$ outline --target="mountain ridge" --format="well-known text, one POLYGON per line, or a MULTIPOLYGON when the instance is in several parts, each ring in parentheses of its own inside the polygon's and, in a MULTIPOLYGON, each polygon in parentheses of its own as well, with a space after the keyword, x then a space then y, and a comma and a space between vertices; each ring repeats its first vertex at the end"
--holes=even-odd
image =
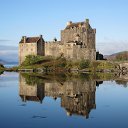
POLYGON ((123 51, 115 53, 114 53, 110 55, 104 55, 104 58, 108 60, 128 60, 128 51, 123 51))

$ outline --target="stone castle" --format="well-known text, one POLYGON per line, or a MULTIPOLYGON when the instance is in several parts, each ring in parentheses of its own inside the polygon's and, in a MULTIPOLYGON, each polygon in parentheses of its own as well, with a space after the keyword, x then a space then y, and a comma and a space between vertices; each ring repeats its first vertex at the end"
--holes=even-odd
POLYGON ((96 59, 96 55, 95 42, 96 29, 94 29, 90 26, 89 21, 87 18, 84 22, 80 22, 74 23, 70 21, 67 24, 66 28, 63 30, 61 30, 61 41, 57 41, 56 37, 53 41, 45 42, 41 34, 39 37, 29 37, 23 36, 20 42, 19 43, 19 64, 23 64, 22 63, 27 55, 35 55, 48 56, 52 56, 57 57, 62 56, 68 59, 77 60, 87 59, 92 61, 96 59))
POLYGON ((61 80, 61 78, 59 77, 47 77, 47 75, 42 77, 34 77, 30 75, 29 77, 26 77, 26 75, 21 73, 19 75, 19 94, 23 102, 31 101, 38 102, 42 103, 45 97, 51 97, 56 100, 58 98, 60 98, 61 107, 63 107, 66 111, 69 116, 74 115, 78 115, 85 116, 87 119, 89 116, 89 112, 90 114, 91 110, 96 108, 95 97, 96 85, 96 81, 90 81, 86 79, 72 78, 66 78, 65 80, 61 80), (39 82, 35 82, 36 79, 39 82))

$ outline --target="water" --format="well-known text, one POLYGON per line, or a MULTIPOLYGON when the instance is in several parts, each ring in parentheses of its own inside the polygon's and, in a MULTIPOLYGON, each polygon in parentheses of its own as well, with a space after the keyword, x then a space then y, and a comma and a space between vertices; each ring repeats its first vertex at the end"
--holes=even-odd
POLYGON ((127 101, 128 95, 128 89, 127 76, 125 77, 123 76, 115 77, 116 80, 106 80, 109 79, 102 76, 102 78, 96 77, 95 78, 87 75, 74 76, 70 75, 59 74, 53 75, 49 75, 29 74, 24 74, 4 72, 4 74, 0 75, 0 128, 45 128, 49 128, 53 127, 58 128, 115 128, 128 128, 128 99, 127 101), (103 78, 106 81, 102 81, 103 78))
POLYGON ((8 68, 12 68, 13 67, 18 66, 17 62, 16 64, 4 64, 4 67, 8 68))

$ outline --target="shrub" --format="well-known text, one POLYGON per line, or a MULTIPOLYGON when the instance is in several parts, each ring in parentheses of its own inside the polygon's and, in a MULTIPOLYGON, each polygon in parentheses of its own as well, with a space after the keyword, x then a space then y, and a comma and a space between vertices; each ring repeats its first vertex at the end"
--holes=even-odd
POLYGON ((25 66, 36 64, 39 64, 44 62, 52 60, 51 59, 51 57, 42 56, 36 55, 29 55, 27 56, 26 57, 26 58, 24 62, 21 64, 25 66))
POLYGON ((116 60, 119 61, 123 61, 128 60, 128 52, 126 51, 121 53, 120 53, 116 55, 116 60))
POLYGON ((73 66, 73 62, 71 61, 67 61, 66 66, 66 68, 72 68, 73 66))
POLYGON ((0 66, 0 70, 4 70, 4 67, 1 63, 0 66))
POLYGON ((80 60, 79 67, 81 69, 89 68, 90 64, 90 61, 88 60, 82 60, 81 62, 80 60))
POLYGON ((92 62, 91 66, 93 70, 95 70, 99 67, 100 63, 99 61, 96 61, 92 62))
POLYGON ((67 64, 67 62, 65 58, 60 58, 59 63, 56 65, 59 67, 65 67, 67 64))

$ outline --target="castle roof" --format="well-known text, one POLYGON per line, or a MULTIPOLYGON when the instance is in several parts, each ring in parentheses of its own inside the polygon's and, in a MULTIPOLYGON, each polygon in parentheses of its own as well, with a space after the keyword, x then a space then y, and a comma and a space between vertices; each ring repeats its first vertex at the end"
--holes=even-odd
POLYGON ((77 27, 81 26, 85 24, 85 22, 75 22, 77 23, 72 23, 69 25, 67 25, 66 29, 69 29, 73 27, 77 27))
POLYGON ((23 36, 20 42, 18 43, 24 43, 25 40, 25 43, 37 43, 38 42, 41 37, 42 39, 42 36, 36 37, 29 37, 23 36))
MULTIPOLYGON (((40 97, 36 96, 25 96, 25 100, 28 101, 34 101, 38 102, 43 100, 43 97, 41 100, 40 97)), ((24 95, 20 95, 21 99, 24 100, 24 95)))

